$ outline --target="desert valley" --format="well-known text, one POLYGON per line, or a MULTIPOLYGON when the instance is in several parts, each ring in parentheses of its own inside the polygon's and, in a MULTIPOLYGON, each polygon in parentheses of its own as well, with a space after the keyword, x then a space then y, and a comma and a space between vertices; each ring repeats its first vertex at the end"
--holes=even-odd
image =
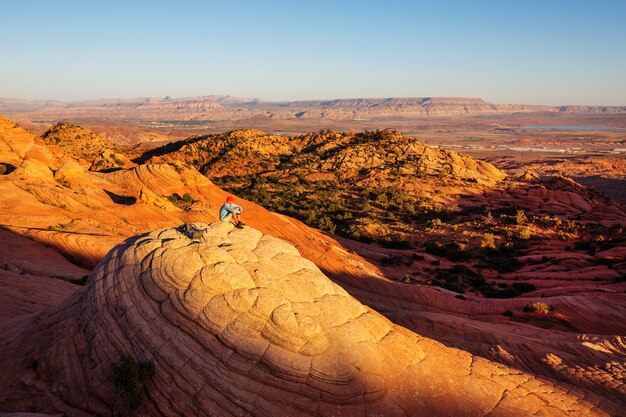
POLYGON ((9 416, 502 416, 625 416, 626 402, 626 107, 495 105, 478 98, 405 98, 275 102, 226 96, 150 99, 69 102, 0 99, 0 317, 0 415, 9 416), (218 211, 229 194, 244 208, 242 230, 219 220, 218 211))

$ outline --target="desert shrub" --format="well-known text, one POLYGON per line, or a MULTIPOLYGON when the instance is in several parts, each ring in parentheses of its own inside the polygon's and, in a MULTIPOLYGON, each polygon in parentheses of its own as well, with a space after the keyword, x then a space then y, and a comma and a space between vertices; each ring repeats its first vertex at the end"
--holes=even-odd
POLYGON ((491 210, 492 214, 492 215, 500 217, 513 216, 517 214, 518 208, 516 207, 510 206, 510 204, 504 203, 505 207, 501 207, 491 210))
POLYGON ((439 218, 435 218, 429 221, 429 227, 432 228, 436 228, 442 226, 443 223, 439 218))
POLYGON ((512 272, 520 268, 521 264, 517 258, 518 252, 517 248, 511 244, 501 243, 498 247, 498 249, 493 249, 485 248, 480 257, 480 261, 477 263, 477 267, 493 269, 499 272, 512 272))
POLYGON ((515 217, 515 220, 516 224, 521 225, 527 224, 528 220, 524 210, 517 210, 515 217))
POLYGON ((329 216, 325 215, 325 216, 320 217, 318 221, 318 227, 322 230, 327 231, 331 234, 335 234, 336 227, 329 216))
POLYGON ((146 389, 147 383, 151 380, 155 373, 154 363, 150 361, 140 362, 130 355, 123 355, 118 362, 111 365, 114 383, 116 387, 116 397, 113 405, 114 415, 127 415, 129 411, 138 409, 146 395, 146 389))
POLYGON ((459 244, 455 242, 449 242, 443 244, 437 241, 427 241, 424 245, 425 251, 431 254, 436 255, 442 256, 452 261, 461 262, 469 260, 471 256, 469 252, 465 251, 463 247, 459 244))
POLYGON ((503 315, 507 317, 512 317, 514 315, 512 311, 511 310, 507 310, 503 312, 503 315))
POLYGON ((553 307, 551 304, 540 302, 532 302, 525 306, 523 309, 524 312, 530 312, 542 314, 548 314, 553 311, 553 307))
POLYGON ((533 235, 531 227, 527 226, 519 230, 517 234, 517 237, 523 240, 527 240, 531 238, 533 235))
POLYGON ((47 227, 47 230, 52 231, 62 231, 66 230, 71 226, 72 222, 67 222, 69 223, 60 223, 56 225, 52 225, 47 227))
POLYGON ((562 224, 562 220, 559 218, 553 215, 547 215, 537 220, 539 224, 544 227, 555 228, 559 228, 562 224))
POLYGON ((488 285, 487 283, 481 274, 463 265, 456 265, 451 268, 442 269, 438 269, 435 278, 432 283, 437 286, 448 289, 455 292, 464 293, 467 289, 478 290, 488 285))
POLYGON ((342 231, 342 235, 351 239, 359 241, 365 243, 371 243, 375 240, 367 234, 363 233, 362 229, 359 225, 355 223, 351 223, 346 226, 342 231))
POLYGON ((480 246, 482 247, 480 248, 496 249, 495 241, 495 237, 493 234, 489 233, 485 233, 483 236, 480 246))
POLYGON ((186 210, 191 206, 194 201, 192 197, 189 193, 185 193, 183 197, 176 193, 173 194, 167 197, 167 199, 180 209, 186 210))
POLYGON ((120 159, 116 156, 113 156, 113 160, 118 166, 122 166, 124 165, 124 161, 120 159))
POLYGON ((391 255, 387 257, 382 259, 381 264, 384 266, 397 266, 404 265, 409 266, 413 263, 411 258, 406 258, 402 256, 398 255, 391 255))

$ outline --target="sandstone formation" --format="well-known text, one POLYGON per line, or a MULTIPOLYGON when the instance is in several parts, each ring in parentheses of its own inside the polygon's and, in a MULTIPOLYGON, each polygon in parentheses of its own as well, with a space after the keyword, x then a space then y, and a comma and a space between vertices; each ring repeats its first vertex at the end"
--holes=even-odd
POLYGON ((617 411, 611 404, 577 390, 570 390, 440 344, 403 329, 355 300, 288 244, 251 228, 240 230, 225 222, 209 225, 193 224, 198 231, 192 239, 175 229, 162 229, 131 238, 111 251, 93 272, 85 288, 62 304, 28 319, 19 327, 2 326, 6 337, 0 344, 0 362, 2 366, 0 408, 17 407, 28 402, 49 413, 60 411, 70 416, 107 415, 114 409, 124 410, 112 381, 111 364, 126 353, 154 363, 155 375, 147 385, 147 395, 139 411, 145 416, 179 415, 322 416, 433 416, 456 415, 479 416, 605 416, 617 411))
POLYGON ((484 183, 492 183, 503 179, 507 175, 490 164, 451 151, 422 145, 416 138, 405 137, 394 131, 367 132, 359 134, 345 134, 330 132, 304 135, 292 138, 268 134, 253 130, 240 130, 223 134, 194 137, 184 141, 172 143, 145 153, 141 159, 153 162, 182 162, 214 177, 234 177, 263 173, 264 177, 309 176, 321 175, 325 179, 358 181, 383 186, 392 181, 398 186, 403 186, 395 180, 401 175, 415 181, 424 176, 433 177, 450 177, 457 180, 467 180, 484 183))
POLYGON ((90 171, 110 171, 120 169, 129 168, 135 165, 129 160, 127 156, 121 153, 105 150, 98 155, 92 162, 89 168, 90 171))
MULTIPOLYGON (((487 211, 493 210, 493 220, 501 221, 495 210, 502 210, 503 221, 512 221, 517 208, 525 210, 529 223, 505 226, 514 233, 528 229, 533 234, 522 251, 513 256, 520 263, 511 273, 482 269, 487 281, 505 285, 520 282, 536 284, 536 290, 515 298, 493 299, 474 293, 461 294, 425 284, 427 279, 434 279, 438 271, 456 267, 460 263, 426 252, 420 247, 407 251, 356 242, 321 233, 292 218, 273 213, 252 202, 238 199, 245 208, 245 222, 264 233, 287 240, 330 278, 358 300, 418 334, 515 369, 589 398, 602 397, 608 414, 619 415, 618 408, 626 406, 623 334, 626 330, 623 318, 626 314, 626 282, 620 281, 626 262, 619 237, 626 218, 623 207, 565 178, 531 184, 502 179, 493 185, 447 180, 438 185, 426 176, 421 186, 449 206, 463 203, 464 217, 419 230, 446 243, 462 239, 468 248, 479 247, 482 235, 489 230, 482 221, 487 211), (548 302, 555 308, 547 317, 522 311, 530 302, 548 302), (597 254, 573 246, 583 240, 597 247, 597 254), (563 223, 557 228, 539 227, 548 213, 550 224, 563 223), (411 260, 410 265, 388 263, 400 256, 411 260), (400 282, 407 276, 421 281, 400 282)), ((32 328, 32 317, 26 315, 56 304, 82 287, 71 283, 88 273, 58 256, 56 267, 36 262, 53 255, 37 255, 43 246, 26 239, 34 248, 22 251, 26 244, 18 246, 18 253, 34 254, 20 258, 11 251, 18 234, 41 243, 75 263, 91 270, 111 248, 133 235, 190 222, 213 222, 227 193, 193 168, 173 159, 167 164, 148 164, 108 173, 86 171, 70 156, 8 122, 0 127, 0 142, 15 150, 25 145, 13 144, 15 138, 27 134, 29 150, 23 153, 11 151, 15 168, 28 159, 39 161, 42 172, 54 172, 54 178, 43 181, 36 175, 0 175, 0 223, 13 233, 0 234, 7 271, 0 270, 0 299, 6 304, 0 311, 11 319, 2 323, 14 330, 32 328), (194 204, 183 207, 175 206, 173 196, 191 195, 194 204), (41 288, 48 294, 29 295, 41 288)), ((47 391, 31 372, 21 380, 23 384, 47 391)), ((311 135, 307 146, 320 147, 322 135, 311 135)), ((27 407, 0 408, 2 412, 31 410, 32 403, 27 407)), ((56 359, 41 360, 38 375, 56 359)), ((237 142, 246 143, 245 132, 239 132, 237 142)), ((42 405, 37 412, 53 412, 42 405)), ((86 380, 93 368, 85 367, 86 380)), ((475 270, 474 264, 459 262, 475 270)), ((286 147, 302 146, 295 142, 286 147)))
POLYGON ((81 287, 76 284, 91 272, 75 266, 53 249, 42 245, 13 233, 0 229, 0 319, 4 324, 11 318, 25 314, 38 312, 51 306, 57 305, 81 287))
POLYGON ((107 140, 82 127, 67 123, 59 123, 51 128, 42 135, 42 138, 48 146, 55 148, 59 148, 64 152, 70 154, 75 158, 81 160, 88 161, 92 160, 103 152, 113 153, 115 146, 107 140))
POLYGON ((81 176, 86 171, 81 165, 74 161, 70 160, 61 165, 58 170, 54 174, 55 178, 59 180, 68 180, 72 178, 76 178, 81 176))
POLYGON ((0 161, 4 163, 16 163, 21 161, 29 150, 31 150, 34 145, 34 140, 35 136, 29 132, 21 128, 16 124, 0 116, 0 139, 0 161))

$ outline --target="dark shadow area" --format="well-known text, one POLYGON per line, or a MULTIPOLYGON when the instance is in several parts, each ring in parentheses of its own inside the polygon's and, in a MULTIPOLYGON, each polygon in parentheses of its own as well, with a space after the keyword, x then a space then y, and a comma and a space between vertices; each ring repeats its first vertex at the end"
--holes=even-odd
POLYGON ((121 167, 112 167, 114 168, 110 168, 99 170, 95 171, 97 172, 104 173, 110 173, 118 171, 125 169, 121 167))
MULTIPOLYGON (((0 229, 2 229, 14 233, 11 228, 32 230, 43 231, 53 231, 59 233, 78 235, 95 236, 115 236, 117 235, 111 234, 88 233, 64 230, 57 229, 57 226, 50 226, 47 228, 30 227, 0 224, 0 229)), ((22 235, 18 235, 24 237, 29 238, 22 235)), ((52 247, 56 250, 58 248, 52 247)))
POLYGON ((13 165, 9 163, 0 163, 0 175, 6 175, 12 172, 16 169, 16 166, 13 165))
POLYGON ((208 137, 205 135, 203 136, 193 137, 188 139, 172 142, 157 148, 149 150, 143 153, 138 157, 133 159, 132 162, 139 164, 142 164, 148 161, 150 158, 163 155, 180 150, 184 145, 194 143, 205 139, 208 137))
POLYGON ((594 176, 574 177, 574 180, 580 184, 598 191, 622 204, 626 204, 626 191, 626 179, 609 178, 599 175, 592 175, 594 176))
MULTIPOLYGON (((52 249, 72 264, 85 269, 89 270, 93 269, 94 265, 86 261, 79 255, 74 256, 71 252, 66 251, 59 247, 40 240, 35 237, 16 233, 12 228, 23 228, 9 225, 0 224, 0 230, 4 231, 18 238, 30 240, 44 247, 52 249)), ((59 279, 70 282, 74 284, 83 285, 86 283, 88 276, 83 276, 81 279, 69 280, 61 278, 59 279)), ((47 231, 50 229, 25 227, 23 229, 43 231, 47 231)), ((71 232, 67 231, 63 233, 79 234, 83 234, 85 233, 71 232)), ((91 234, 89 235, 104 236, 109 236, 107 235, 103 235, 91 234)))
POLYGON ((107 190, 104 190, 105 192, 109 197, 115 204, 126 205, 132 205, 136 203, 137 202, 137 198, 133 196, 125 196, 119 195, 107 190))

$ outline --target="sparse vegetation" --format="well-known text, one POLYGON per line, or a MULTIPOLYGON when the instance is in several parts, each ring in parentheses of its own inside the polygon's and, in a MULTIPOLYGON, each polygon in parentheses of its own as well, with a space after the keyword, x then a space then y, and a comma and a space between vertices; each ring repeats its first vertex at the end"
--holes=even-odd
POLYGON ((431 254, 441 256, 455 262, 466 261, 471 258, 471 254, 465 250, 461 244, 454 242, 442 243, 438 241, 429 241, 424 244, 425 251, 431 254))
POLYGON ((132 411, 137 409, 142 403, 146 394, 146 389, 149 382, 153 377, 155 373, 154 363, 151 361, 138 361, 131 355, 123 355, 118 362, 112 364, 111 368, 113 376, 113 380, 116 387, 116 396, 112 407, 114 416, 126 416, 132 411))
POLYGON ((483 238, 480 245, 481 248, 493 249, 495 250, 496 249, 495 240, 495 236, 491 233, 486 233, 483 237, 483 238))
POLYGON ((552 312, 554 307, 550 304, 542 302, 532 302, 525 306, 523 310, 525 312, 537 313, 542 314, 548 314, 552 312))
POLYGON ((488 285, 483 276, 479 273, 463 265, 459 264, 451 268, 437 270, 435 278, 432 280, 432 284, 455 292, 462 293, 468 290, 480 290, 488 285))
POLYGON ((47 227, 47 230, 52 231, 65 231, 71 227, 72 222, 67 222, 69 223, 60 223, 56 225, 52 225, 47 227))
POLYGON ((188 210, 190 207, 194 202, 193 198, 192 197, 189 193, 185 193, 182 197, 179 194, 175 193, 167 197, 169 201, 179 208, 183 209, 184 210, 188 210))

